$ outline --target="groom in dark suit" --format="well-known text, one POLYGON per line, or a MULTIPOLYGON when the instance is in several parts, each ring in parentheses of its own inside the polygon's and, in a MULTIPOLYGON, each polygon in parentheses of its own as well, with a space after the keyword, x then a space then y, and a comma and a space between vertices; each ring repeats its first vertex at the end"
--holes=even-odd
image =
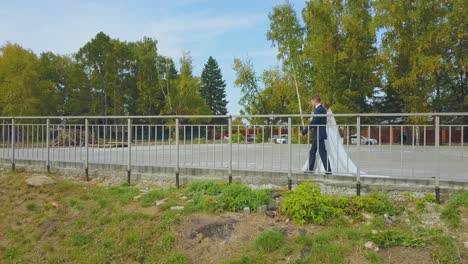
MULTIPOLYGON (((327 116, 314 116, 309 124, 301 133, 302 136, 306 135, 312 128, 314 129, 313 142, 312 146, 309 153, 309 168, 308 172, 314 172, 314 164, 315 164, 317 149, 327 174, 331 174, 331 169, 330 164, 327 158, 327 151, 325 145, 325 141, 327 138, 326 126, 327 122, 327 116)), ((316 96, 311 99, 311 105, 315 108, 314 115, 323 114, 327 114, 327 110, 323 107, 321 103, 321 98, 318 96, 316 96)))

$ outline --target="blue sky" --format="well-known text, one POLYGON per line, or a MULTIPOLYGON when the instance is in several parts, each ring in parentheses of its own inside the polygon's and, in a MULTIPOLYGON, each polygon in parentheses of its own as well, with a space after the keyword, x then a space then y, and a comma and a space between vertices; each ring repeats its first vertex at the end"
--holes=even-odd
MULTIPOLYGON (((268 14, 275 5, 281 4, 285 0, 239 0, 233 1, 211 0, 174 0, 170 1, 128 0, 113 1, 82 0, 78 1, 64 0, 20 0, 14 1, 0 0, 0 45, 10 41, 37 52, 50 51, 61 54, 73 54, 100 30, 114 38, 130 41, 140 40, 144 35, 157 39, 160 53, 178 60, 183 51, 190 51, 193 58, 195 74, 199 75, 209 55, 218 60, 227 85, 227 93, 229 102, 228 109, 230 113, 235 114, 241 109, 239 105, 240 91, 233 86, 234 74, 232 67, 234 57, 245 58, 249 57, 255 66, 257 73, 277 65, 276 51, 265 37, 269 25, 268 14)), ((290 1, 299 12, 306 5, 304 0, 290 1)))

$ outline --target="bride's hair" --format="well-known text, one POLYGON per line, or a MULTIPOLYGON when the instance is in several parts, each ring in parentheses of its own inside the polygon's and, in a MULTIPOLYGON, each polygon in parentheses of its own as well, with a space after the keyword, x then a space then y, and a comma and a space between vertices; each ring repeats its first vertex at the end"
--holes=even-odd
POLYGON ((330 106, 328 103, 323 103, 322 106, 327 110, 329 110, 330 106))

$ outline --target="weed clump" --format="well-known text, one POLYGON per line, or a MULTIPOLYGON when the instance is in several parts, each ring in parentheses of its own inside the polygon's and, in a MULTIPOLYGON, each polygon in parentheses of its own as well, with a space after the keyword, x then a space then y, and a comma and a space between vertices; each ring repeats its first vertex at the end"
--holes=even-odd
POLYGON ((159 190, 153 190, 145 194, 141 197, 140 203, 142 207, 148 207, 155 204, 156 201, 161 199, 165 197, 167 195, 165 191, 161 189, 159 190))
POLYGON ((377 193, 373 193, 367 196, 343 197, 333 197, 328 195, 322 194, 318 185, 309 181, 298 186, 298 188, 286 195, 282 205, 282 211, 288 216, 298 223, 303 224, 310 223, 323 225, 328 223, 334 219, 338 219, 345 215, 355 217, 359 217, 364 212, 379 214, 396 214, 397 210, 387 196, 377 193))
POLYGON ((297 189, 287 195, 284 199, 282 205, 282 209, 284 213, 298 223, 303 224, 309 223, 320 224, 325 224, 333 218, 338 217, 342 215, 342 209, 335 207, 333 198, 322 194, 319 187, 315 183, 307 182, 298 186, 297 189))
POLYGON ((227 185, 223 190, 221 198, 220 196, 220 201, 224 209, 230 211, 234 211, 234 212, 242 210, 245 207, 249 207, 254 210, 261 205, 266 205, 270 204, 271 200, 271 190, 253 190, 246 186, 239 184, 233 183, 235 184, 227 185))
POLYGON ((189 184, 187 190, 187 192, 193 194, 198 193, 210 195, 216 195, 220 194, 225 186, 225 184, 217 183, 212 181, 206 180, 202 180, 200 181, 194 181, 189 184))
POLYGON ((281 247, 285 242, 285 236, 282 232, 270 230, 263 232, 259 234, 255 240, 255 245, 257 249, 266 252, 271 252, 281 247))
POLYGON ((442 213, 442 215, 451 226, 457 227, 459 226, 461 221, 460 216, 459 208, 462 206, 464 207, 468 207, 468 191, 464 191, 453 194, 450 200, 448 201, 446 206, 442 213))
POLYGON ((133 198, 139 194, 139 189, 135 187, 130 186, 130 185, 126 183, 116 187, 111 187, 109 190, 111 195, 121 202, 121 204, 128 204, 131 200, 132 202, 133 198))

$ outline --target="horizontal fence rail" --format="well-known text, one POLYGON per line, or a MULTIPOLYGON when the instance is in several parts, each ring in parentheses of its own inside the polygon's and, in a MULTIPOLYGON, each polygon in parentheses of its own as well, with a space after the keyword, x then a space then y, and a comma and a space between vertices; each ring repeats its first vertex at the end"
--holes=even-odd
MULTIPOLYGON (((178 186, 180 168, 193 168, 226 170, 231 183, 233 171, 283 172, 288 178, 289 187, 293 174, 303 172, 313 138, 313 132, 301 136, 304 121, 312 115, 234 115, 230 116, 56 116, 0 117, 0 159, 11 164, 14 170, 16 163, 24 161, 41 161, 48 169, 61 161, 83 168, 88 179, 88 167, 97 164, 126 166, 130 182, 132 167, 140 166, 174 168, 178 186)), ((416 179, 433 180, 437 190, 440 180, 464 182, 468 181, 467 148, 465 143, 468 137, 468 113, 407 113, 369 114, 338 114, 316 115, 327 117, 328 145, 336 149, 328 149, 327 161, 334 175, 354 177, 359 186, 361 177, 383 177, 401 179, 416 179)))

